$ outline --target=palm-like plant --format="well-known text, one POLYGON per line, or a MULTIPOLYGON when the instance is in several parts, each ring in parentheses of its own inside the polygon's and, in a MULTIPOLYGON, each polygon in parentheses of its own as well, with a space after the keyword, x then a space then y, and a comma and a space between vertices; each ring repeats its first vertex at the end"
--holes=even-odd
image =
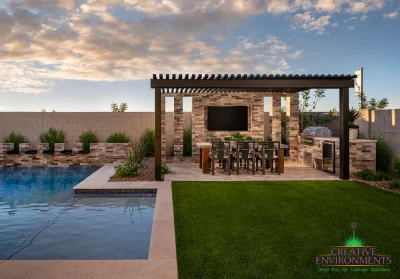
POLYGON ((360 118, 361 118, 362 115, 360 110, 357 109, 353 107, 349 110, 349 128, 358 129, 359 127, 359 126, 355 124, 355 121, 360 118))

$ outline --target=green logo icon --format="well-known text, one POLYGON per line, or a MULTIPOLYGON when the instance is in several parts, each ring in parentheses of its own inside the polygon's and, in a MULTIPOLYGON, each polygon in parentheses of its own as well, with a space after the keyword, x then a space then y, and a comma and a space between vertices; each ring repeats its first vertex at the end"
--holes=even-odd
POLYGON ((344 243, 344 246, 349 247, 360 247, 364 246, 364 243, 362 239, 358 237, 355 233, 355 230, 357 226, 357 223, 353 223, 355 222, 351 223, 352 231, 352 235, 347 238, 344 243))

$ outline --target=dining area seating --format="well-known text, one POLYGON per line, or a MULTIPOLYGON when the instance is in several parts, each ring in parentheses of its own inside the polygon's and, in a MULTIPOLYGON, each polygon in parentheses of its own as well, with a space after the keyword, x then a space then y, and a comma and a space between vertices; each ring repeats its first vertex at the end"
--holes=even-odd
POLYGON ((249 173, 255 175, 259 173, 265 175, 267 170, 279 175, 283 172, 283 152, 281 152, 282 144, 278 141, 268 141, 254 140, 240 141, 230 141, 217 138, 207 138, 205 143, 196 144, 200 150, 200 168, 202 168, 204 173, 209 173, 211 168, 211 175, 215 175, 217 169, 222 170, 225 174, 230 175, 233 173, 238 175, 242 172, 249 173))

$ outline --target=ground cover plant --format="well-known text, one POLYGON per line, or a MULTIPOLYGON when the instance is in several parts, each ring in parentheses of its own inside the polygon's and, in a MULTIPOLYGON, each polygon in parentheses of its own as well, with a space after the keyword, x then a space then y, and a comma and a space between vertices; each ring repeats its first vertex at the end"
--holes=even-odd
POLYGON ((364 180, 371 181, 378 181, 389 180, 389 175, 386 173, 382 171, 375 171, 368 169, 364 169, 359 172, 356 172, 355 175, 360 178, 364 180))
POLYGON ((178 267, 179 278, 400 278, 400 239, 398 235, 400 228, 400 196, 356 181, 262 181, 258 182, 172 182, 178 267), (324 274, 317 271, 316 256, 329 253, 331 246, 340 245, 351 235, 353 222, 357 223, 357 233, 363 240, 365 245, 377 246, 379 253, 392 256, 391 272, 371 272, 363 274, 353 272, 324 274))
POLYGON ((54 150, 54 147, 55 143, 64 143, 65 141, 65 132, 61 129, 59 130, 55 128, 49 128, 46 132, 42 133, 39 137, 41 143, 48 143, 49 145, 49 150, 54 150))
POLYGON ((14 149, 18 154, 19 150, 19 144, 22 143, 29 143, 29 140, 21 133, 17 133, 13 131, 11 131, 9 135, 3 138, 3 143, 14 143, 14 149))

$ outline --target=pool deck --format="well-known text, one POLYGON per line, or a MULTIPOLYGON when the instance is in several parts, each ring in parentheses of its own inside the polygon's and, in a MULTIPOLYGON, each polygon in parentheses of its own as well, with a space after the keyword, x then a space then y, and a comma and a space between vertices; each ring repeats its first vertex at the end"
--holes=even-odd
POLYGON ((76 189, 157 189, 156 203, 154 213, 150 243, 149 256, 147 260, 16 260, 0 261, 0 278, 5 279, 65 279, 63 278, 84 279, 88 278, 95 279, 122 279, 133 278, 137 279, 158 278, 178 278, 177 269, 174 222, 171 185, 171 181, 155 182, 107 182, 109 178, 114 172, 114 164, 107 164, 73 188, 76 189))

